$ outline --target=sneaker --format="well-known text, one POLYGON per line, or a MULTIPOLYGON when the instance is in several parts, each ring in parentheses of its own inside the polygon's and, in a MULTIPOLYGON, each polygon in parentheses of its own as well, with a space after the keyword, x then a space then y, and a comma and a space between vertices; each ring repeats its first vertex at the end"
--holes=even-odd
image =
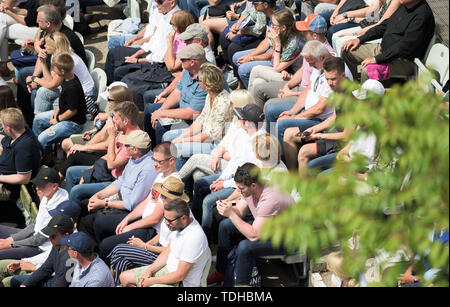
POLYGON ((215 271, 215 272, 209 275, 207 279, 207 285, 216 284, 214 283, 219 283, 223 282, 224 278, 224 274, 221 273, 217 271, 215 271))

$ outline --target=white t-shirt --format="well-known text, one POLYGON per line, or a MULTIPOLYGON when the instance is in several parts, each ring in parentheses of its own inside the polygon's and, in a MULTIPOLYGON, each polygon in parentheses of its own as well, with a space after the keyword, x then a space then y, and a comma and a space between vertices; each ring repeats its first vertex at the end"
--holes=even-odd
MULTIPOLYGON (((40 203, 38 213, 36 217, 34 231, 35 233, 39 232, 46 227, 52 218, 48 212, 54 209, 62 202, 69 199, 69 194, 65 189, 59 188, 58 189, 49 201, 47 197, 43 197, 40 203)), ((49 240, 48 240, 38 247, 43 251, 50 250, 52 246, 49 240)))
POLYGON ((207 262, 212 255, 208 246, 208 241, 204 232, 200 224, 194 219, 185 229, 180 232, 174 230, 170 235, 170 253, 169 253, 166 265, 168 271, 173 272, 177 270, 179 261, 182 261, 194 264, 187 276, 183 281, 183 287, 199 287, 200 285, 202 274, 207 262))
MULTIPOLYGON (((160 200, 160 194, 161 193, 157 192, 153 187, 151 193, 152 196, 147 203, 142 214, 143 219, 148 216, 152 214, 157 204, 160 200)), ((155 179, 153 183, 153 185, 156 183, 163 183, 166 179, 170 177, 174 177, 180 180, 181 182, 181 179, 178 173, 179 172, 176 172, 172 173, 166 177, 164 177, 162 173, 159 173, 157 177, 155 179)), ((162 222, 153 226, 153 228, 158 232, 156 233, 160 233, 160 226, 163 221, 160 221, 162 222)))
POLYGON ((84 91, 85 95, 88 93, 93 93, 94 87, 95 86, 94 81, 86 65, 83 61, 76 53, 71 53, 72 57, 74 61, 74 65, 73 72, 78 78, 83 88, 83 93, 84 91))
MULTIPOLYGON (((323 71, 317 69, 313 69, 310 79, 310 88, 307 94, 305 101, 305 111, 317 104, 317 103, 321 97, 328 98, 332 91, 328 84, 323 71)), ((328 106, 322 114, 315 117, 323 120, 331 116, 334 112, 334 106, 328 106)), ((353 80, 353 77, 346 64, 345 66, 345 74, 348 79, 353 80)))
POLYGON ((153 9, 149 18, 149 24, 147 25, 144 37, 148 37, 151 36, 150 40, 142 45, 141 48, 146 52, 152 51, 146 57, 147 61, 152 62, 164 63, 164 56, 167 49, 167 35, 173 31, 170 21, 173 13, 180 10, 179 6, 175 6, 171 11, 164 15, 159 13, 157 9, 153 9))

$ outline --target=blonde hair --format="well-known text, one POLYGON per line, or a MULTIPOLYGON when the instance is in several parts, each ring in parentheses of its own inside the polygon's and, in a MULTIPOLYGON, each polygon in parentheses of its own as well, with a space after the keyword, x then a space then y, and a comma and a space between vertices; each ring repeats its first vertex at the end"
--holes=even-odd
POLYGON ((19 131, 25 128, 25 120, 21 110, 17 108, 7 108, 0 111, 0 119, 4 126, 10 127, 14 130, 19 131))
POLYGON ((206 84, 209 90, 217 94, 223 91, 224 87, 224 79, 222 71, 216 66, 210 63, 206 62, 201 65, 198 75, 198 80, 206 84))
POLYGON ((195 22, 194 18, 190 12, 184 10, 180 10, 173 13, 173 14, 170 21, 171 25, 175 26, 178 32, 179 33, 183 33, 189 25, 193 24, 195 22))
POLYGON ((258 136, 252 139, 251 143, 252 149, 255 154, 256 158, 262 162, 264 168, 274 168, 280 163, 281 159, 281 146, 277 138, 271 134, 265 133, 258 136))
POLYGON ((56 55, 55 55, 52 60, 52 66, 54 66, 60 70, 64 70, 65 73, 71 73, 73 69, 74 65, 74 61, 72 57, 69 53, 60 53, 56 55))
POLYGON ((118 85, 119 86, 115 86, 108 90, 109 95, 116 104, 119 103, 126 101, 133 101, 133 96, 131 92, 128 88, 124 86, 118 85))
POLYGON ((55 32, 46 36, 45 40, 45 44, 49 45, 53 50, 53 54, 54 56, 61 53, 67 53, 71 54, 72 52, 71 46, 69 41, 65 35, 59 32, 55 32))
POLYGON ((233 104, 234 107, 238 107, 243 108, 245 105, 254 103, 254 100, 252 96, 248 90, 244 89, 239 89, 232 91, 230 94, 230 99, 233 104))

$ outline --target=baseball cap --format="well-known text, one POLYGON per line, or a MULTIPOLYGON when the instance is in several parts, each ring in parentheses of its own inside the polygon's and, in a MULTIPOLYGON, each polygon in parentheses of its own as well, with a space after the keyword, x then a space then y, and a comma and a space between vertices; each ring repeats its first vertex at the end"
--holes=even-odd
POLYGON ((41 230, 41 233, 49 237, 55 234, 59 231, 63 233, 70 233, 73 231, 74 225, 73 221, 70 218, 70 217, 64 214, 58 214, 53 217, 48 224, 48 225, 41 230))
POLYGON ((177 55, 177 56, 180 60, 187 59, 196 60, 200 60, 205 59, 205 53, 206 55, 204 48, 199 44, 195 43, 185 46, 177 55))
POLYGON ((382 83, 377 80, 371 79, 367 79, 362 85, 360 90, 354 90, 352 93, 357 99, 362 100, 367 98, 367 95, 368 91, 372 92, 379 95, 384 95, 385 91, 385 89, 382 83))
POLYGON ((237 107, 233 109, 233 113, 241 120, 247 120, 255 123, 262 122, 264 119, 264 115, 263 110, 257 105, 252 103, 246 105, 242 108, 237 107))
POLYGON ((100 95, 104 100, 108 100, 109 92, 109 90, 113 88, 114 87, 119 86, 123 86, 127 88, 128 88, 128 85, 126 83, 119 81, 117 81, 112 83, 106 88, 108 89, 100 94, 100 95))
POLYGON ((57 171, 53 168, 41 168, 35 178, 30 181, 37 186, 43 186, 47 184, 48 183, 60 183, 60 177, 57 171))
POLYGON ((92 239, 85 233, 83 232, 76 232, 66 237, 61 238, 60 243, 61 246, 67 246, 76 251, 80 253, 85 254, 89 252, 92 249, 93 243, 92 239))
POLYGON ((79 205, 71 200, 67 200, 62 202, 55 208, 47 212, 53 217, 59 214, 63 214, 68 216, 75 220, 79 217, 81 209, 79 205))
POLYGON ((151 140, 149 136, 146 131, 140 130, 137 130, 133 131, 127 135, 120 135, 117 141, 125 145, 130 145, 137 148, 141 149, 145 149, 149 147, 151 140))
POLYGON ((178 35, 179 39, 183 40, 184 41, 195 38, 201 38, 204 42, 208 43, 209 42, 208 37, 208 32, 205 27, 198 23, 193 23, 186 28, 185 31, 178 35))
POLYGON ((324 17, 321 16, 317 14, 311 14, 307 16, 307 17, 304 21, 300 21, 296 22, 296 26, 297 30, 302 31, 309 31, 320 34, 323 34, 327 32, 327 23, 324 17))

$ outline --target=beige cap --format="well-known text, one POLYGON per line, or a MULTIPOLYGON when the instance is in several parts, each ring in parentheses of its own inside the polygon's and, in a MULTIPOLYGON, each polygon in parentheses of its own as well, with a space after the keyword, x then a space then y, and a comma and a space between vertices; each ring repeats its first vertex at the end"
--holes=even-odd
POLYGON ((177 57, 181 60, 185 59, 196 60, 204 60, 205 58, 205 51, 203 47, 199 44, 193 43, 195 44, 190 44, 186 46, 178 53, 177 57))
POLYGON ((198 38, 202 39, 203 42, 207 44, 209 43, 208 35, 208 31, 205 27, 198 23, 193 23, 187 27, 183 33, 179 34, 178 38, 184 41, 191 39, 198 38))
POLYGON ((130 145, 137 148, 142 149, 147 149, 150 145, 151 140, 149 136, 146 131, 140 130, 137 130, 133 131, 127 135, 120 135, 117 141, 125 145, 130 145))

